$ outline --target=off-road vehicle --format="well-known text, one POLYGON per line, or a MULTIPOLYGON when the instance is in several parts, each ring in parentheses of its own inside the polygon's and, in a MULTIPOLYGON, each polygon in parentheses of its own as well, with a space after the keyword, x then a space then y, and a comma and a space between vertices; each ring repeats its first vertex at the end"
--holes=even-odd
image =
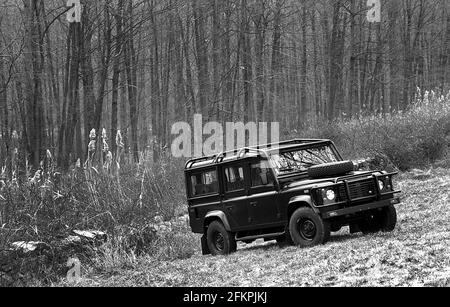
POLYGON ((362 232, 366 234, 382 231, 389 232, 394 230, 397 220, 395 205, 401 203, 392 181, 394 174, 383 171, 363 171, 358 169, 353 161, 344 161, 333 142, 329 140, 312 140, 300 139, 295 140, 246 148, 188 161, 185 167, 185 173, 190 222, 193 233, 203 234, 201 242, 203 254, 225 255, 236 251, 238 241, 249 243, 261 238, 306 247, 323 244, 329 240, 331 232, 337 232, 344 226, 350 226, 351 233, 362 232))

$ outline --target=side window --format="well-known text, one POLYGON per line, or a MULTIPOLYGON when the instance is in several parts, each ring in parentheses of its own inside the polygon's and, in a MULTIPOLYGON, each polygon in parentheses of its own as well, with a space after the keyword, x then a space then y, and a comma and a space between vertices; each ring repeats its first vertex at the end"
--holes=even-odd
POLYGON ((273 178, 271 173, 270 170, 269 166, 266 161, 261 161, 260 163, 252 164, 251 165, 251 186, 253 187, 270 186, 274 184, 273 178))
POLYGON ((219 189, 217 171, 213 170, 215 171, 210 171, 197 174, 191 176, 191 195, 195 197, 205 195, 211 194, 218 193, 219 189))
POLYGON ((245 188, 244 173, 244 168, 241 166, 237 166, 233 167, 229 167, 225 169, 225 187, 227 192, 242 190, 245 188))

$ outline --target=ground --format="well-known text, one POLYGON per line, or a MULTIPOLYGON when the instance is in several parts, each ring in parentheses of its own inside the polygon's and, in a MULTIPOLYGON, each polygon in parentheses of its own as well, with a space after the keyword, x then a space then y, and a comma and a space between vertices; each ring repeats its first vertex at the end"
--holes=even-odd
POLYGON ((330 242, 325 245, 307 249, 292 247, 281 248, 274 242, 263 243, 259 242, 249 245, 239 245, 238 252, 228 257, 201 256, 199 252, 190 259, 173 261, 158 261, 148 258, 139 259, 136 263, 128 267, 101 273, 91 273, 84 277, 78 286, 175 286, 200 287, 221 286, 242 287, 251 286, 259 287, 272 286, 276 287, 295 286, 450 286, 450 170, 438 169, 428 173, 412 173, 402 174, 396 182, 403 191, 403 203, 397 207, 398 213, 398 226, 394 232, 364 236, 359 234, 349 235, 348 227, 333 235, 330 242))

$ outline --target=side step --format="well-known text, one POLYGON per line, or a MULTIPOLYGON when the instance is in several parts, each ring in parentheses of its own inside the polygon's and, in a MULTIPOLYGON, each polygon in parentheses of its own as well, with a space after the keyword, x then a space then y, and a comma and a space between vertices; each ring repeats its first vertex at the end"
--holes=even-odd
POLYGON ((278 232, 280 233, 263 234, 251 236, 244 237, 240 238, 236 237, 236 241, 247 241, 261 239, 270 238, 274 238, 282 236, 286 235, 285 234, 285 232, 278 232))

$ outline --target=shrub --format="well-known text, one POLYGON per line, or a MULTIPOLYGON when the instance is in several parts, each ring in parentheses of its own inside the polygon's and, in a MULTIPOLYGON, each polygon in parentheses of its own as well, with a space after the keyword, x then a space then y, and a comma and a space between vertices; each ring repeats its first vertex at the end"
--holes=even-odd
POLYGON ((335 142, 346 158, 353 159, 372 157, 386 159, 399 169, 404 171, 409 169, 427 166, 443 158, 448 151, 450 142, 450 92, 445 96, 432 92, 426 92, 422 95, 419 90, 417 97, 412 106, 408 111, 391 114, 371 116, 364 116, 350 120, 341 119, 328 124, 323 121, 319 121, 303 132, 302 136, 314 138, 329 138, 335 142))
MULTIPOLYGON (((133 257, 145 254, 165 258, 183 258, 193 255, 193 244, 187 228, 168 234, 159 234, 150 227, 158 215, 164 223, 186 213, 183 175, 180 177, 185 161, 172 160, 168 157, 155 165, 145 160, 137 165, 126 165, 115 173, 101 167, 95 168, 91 165, 83 168, 78 165, 65 174, 60 174, 53 170, 43 169, 37 172, 35 176, 19 184, 17 180, 11 179, 3 180, 0 190, 0 251, 8 248, 11 242, 22 241, 38 241, 51 245, 55 238, 68 237, 72 230, 100 230, 108 233, 109 242, 98 255, 106 268, 122 263, 129 263, 133 257)), ((45 276, 41 279, 49 283, 57 277, 64 277, 64 259, 59 266, 20 266, 14 269, 19 272, 17 276, 45 276)))

